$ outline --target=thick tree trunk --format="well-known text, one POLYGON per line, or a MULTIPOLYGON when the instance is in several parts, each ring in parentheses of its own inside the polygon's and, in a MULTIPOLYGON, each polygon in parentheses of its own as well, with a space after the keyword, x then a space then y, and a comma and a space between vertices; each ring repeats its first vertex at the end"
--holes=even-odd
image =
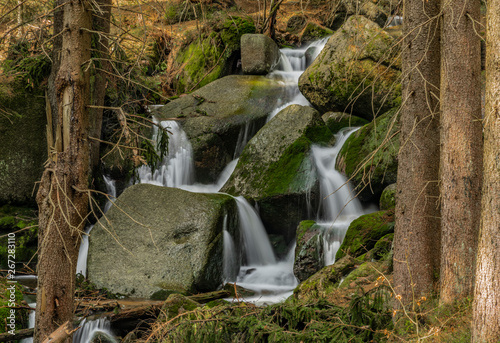
POLYGON ((468 296, 472 297, 481 206, 482 162, 481 86, 480 79, 481 72, 480 39, 477 26, 480 21, 480 0, 444 0, 442 5, 443 17, 441 44, 442 48, 441 79, 441 201, 442 240, 441 261, 441 282, 440 299, 442 303, 449 303, 468 296))
MULTIPOLYGON (((403 34, 405 38, 403 46, 403 103, 400 121, 401 125, 400 143, 401 147, 398 158, 398 165, 395 238, 394 245, 394 280, 396 293, 400 295, 404 305, 414 298, 430 293, 434 288, 439 267, 440 237, 438 167, 439 169, 439 84, 440 56, 439 1, 405 1, 403 34)), ((398 301, 396 308, 401 307, 398 301)))
POLYGON ((482 201, 482 210, 477 262, 476 277, 473 308, 473 327, 472 334, 474 343, 495 342, 500 342, 500 205, 500 67, 500 0, 488 0, 487 18, 486 81, 486 100, 485 117, 483 121, 484 127, 484 179, 482 201))
POLYGON ((43 341, 64 322, 72 320, 76 265, 81 232, 84 226, 88 211, 88 200, 87 193, 80 190, 87 190, 89 173, 88 114, 87 106, 90 100, 89 75, 83 65, 90 60, 90 34, 91 22, 90 7, 86 0, 69 0, 56 15, 63 15, 62 19, 56 18, 56 22, 62 23, 61 46, 60 55, 55 59, 59 61, 54 67, 49 90, 54 92, 48 114, 48 140, 51 147, 48 164, 44 173, 37 196, 39 208, 39 249, 37 305, 36 309, 35 342, 43 341))

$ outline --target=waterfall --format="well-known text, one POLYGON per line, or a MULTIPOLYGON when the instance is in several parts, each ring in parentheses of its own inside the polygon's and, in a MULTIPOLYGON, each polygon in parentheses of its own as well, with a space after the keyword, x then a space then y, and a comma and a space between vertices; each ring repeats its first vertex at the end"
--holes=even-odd
MULTIPOLYGON (((192 147, 187 136, 180 126, 176 121, 160 121, 161 128, 166 128, 172 133, 169 137, 168 148, 168 154, 157 169, 153 171, 149 166, 142 166, 136 170, 140 183, 148 183, 161 186, 174 187, 178 187, 182 185, 191 185, 194 179, 194 171, 192 147)), ((153 142, 157 140, 158 134, 158 128, 154 126, 153 142)))
MULTIPOLYGON (((36 303, 29 303, 28 306, 34 310, 30 310, 28 316, 28 328, 34 328, 35 324, 35 313, 36 303)), ((33 337, 28 337, 30 338, 24 338, 20 340, 20 343, 33 343, 33 337)))
POLYGON ((269 115, 268 120, 272 119, 275 115, 285 108, 292 104, 298 104, 304 106, 311 106, 307 99, 303 96, 298 87, 298 82, 301 75, 319 54, 327 42, 329 37, 317 41, 299 49, 281 49, 281 54, 279 62, 276 69, 267 76, 270 78, 282 82, 285 86, 285 94, 280 101, 277 107, 269 115))
POLYGON ((335 169, 335 164, 339 153, 342 147, 349 136, 358 129, 343 129, 336 136, 336 144, 332 147, 328 148, 316 146, 312 147, 312 154, 318 173, 320 181, 321 206, 318 211, 317 224, 321 226, 323 231, 324 251, 324 262, 326 266, 335 263, 335 255, 339 248, 349 226, 352 221, 362 215, 368 212, 361 204, 348 181, 342 174, 335 169))
POLYGON ((118 343, 110 329, 111 326, 108 318, 101 318, 94 320, 88 320, 85 317, 80 324, 80 328, 74 333, 73 338, 73 343, 91 343, 92 339, 99 335, 105 336, 108 341, 118 343))

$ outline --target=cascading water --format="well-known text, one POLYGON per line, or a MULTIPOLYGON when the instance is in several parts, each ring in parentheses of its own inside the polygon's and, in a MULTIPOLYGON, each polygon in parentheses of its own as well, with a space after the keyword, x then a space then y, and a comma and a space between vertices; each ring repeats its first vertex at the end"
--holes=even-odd
MULTIPOLYGON (((149 166, 142 166, 136 170, 139 177, 140 183, 147 183, 169 187, 178 187, 182 185, 189 185, 193 182, 194 176, 194 168, 192 154, 192 148, 187 136, 178 123, 174 121, 161 121, 160 124, 162 127, 167 129, 172 133, 169 137, 168 150, 168 154, 164 159, 161 164, 156 170, 152 171, 149 166)), ((158 137, 158 129, 155 125, 153 140, 158 137)))
MULTIPOLYGON (((31 303, 27 305, 34 310, 30 310, 28 316, 28 328, 34 328, 35 324, 35 313, 36 303, 31 303)), ((25 338, 20 340, 20 343, 33 343, 33 337, 28 337, 30 338, 25 338)))
POLYGON ((323 227, 324 255, 324 262, 326 266, 335 263, 335 256, 350 224, 353 220, 366 213, 370 212, 370 210, 365 210, 356 196, 346 178, 339 172, 335 168, 336 159, 342 147, 349 136, 358 129, 346 129, 340 131, 336 136, 336 143, 333 147, 329 148, 314 146, 312 149, 312 153, 318 173, 320 181, 320 191, 322 200, 321 207, 318 212, 317 224, 323 227))
POLYGON ((101 318, 94 320, 87 320, 85 317, 80 324, 80 328, 74 333, 73 338, 73 343, 90 343, 93 339, 99 335, 105 337, 108 342, 118 342, 114 337, 114 335, 111 330, 111 326, 110 322, 108 318, 101 318))
POLYGON ((296 49, 281 49, 281 55, 280 60, 276 69, 268 75, 268 77, 278 81, 284 83, 286 91, 279 104, 269 115, 268 120, 272 118, 283 109, 292 104, 297 104, 305 106, 311 106, 307 99, 303 96, 298 87, 298 82, 301 75, 318 55, 326 44, 329 37, 316 41, 302 48, 296 49))

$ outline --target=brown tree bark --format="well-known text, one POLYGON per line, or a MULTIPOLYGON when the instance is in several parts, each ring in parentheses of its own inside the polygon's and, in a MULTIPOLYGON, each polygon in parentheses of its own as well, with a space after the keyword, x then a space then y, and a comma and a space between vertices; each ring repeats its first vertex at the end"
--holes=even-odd
POLYGON ((39 251, 37 304, 34 342, 41 342, 45 339, 63 323, 72 320, 76 265, 81 232, 84 227, 88 211, 88 200, 87 193, 81 191, 87 189, 89 176, 88 111, 87 106, 90 100, 89 74, 84 67, 90 58, 91 6, 86 0, 69 0, 56 15, 55 21, 60 32, 60 50, 56 50, 56 57, 50 81, 49 91, 53 92, 48 110, 48 123, 49 161, 44 172, 37 197, 39 208, 39 251))
POLYGON ((461 298, 472 296, 481 206, 482 164, 481 86, 480 79, 481 72, 480 38, 477 32, 477 26, 480 21, 480 0, 444 0, 442 6, 443 15, 441 45, 442 49, 441 70, 441 155, 440 163, 441 173, 441 211, 442 233, 440 302, 449 303, 461 298))
MULTIPOLYGON (((398 160, 395 237, 394 242, 394 278, 395 290, 405 305, 413 299, 433 291, 439 269, 440 236, 438 171, 439 165, 439 110, 440 58, 439 1, 405 1, 403 32, 403 101, 401 116, 400 150, 398 160)), ((399 308, 401 304, 397 302, 394 307, 399 308)))
POLYGON ((486 88, 486 99, 485 116, 483 121, 484 131, 484 154, 483 171, 484 175, 481 222, 478 251, 473 309, 472 342, 477 343, 500 342, 500 205, 500 67, 500 0, 488 0, 487 7, 486 88))
MULTIPOLYGON (((94 63, 99 69, 110 70, 109 55, 109 44, 108 35, 110 31, 111 4, 111 0, 99 0, 100 10, 98 13, 94 12, 92 18, 92 23, 93 31, 99 33, 94 33, 92 37, 92 57, 95 58, 94 63)), ((89 109, 90 122, 89 136, 100 139, 101 137, 103 114, 103 106, 108 82, 107 80, 108 76, 102 72, 97 71, 93 73, 94 79, 92 87, 91 102, 92 108, 89 109)), ((90 163, 91 173, 94 175, 99 172, 98 168, 100 160, 99 141, 90 139, 90 163)))

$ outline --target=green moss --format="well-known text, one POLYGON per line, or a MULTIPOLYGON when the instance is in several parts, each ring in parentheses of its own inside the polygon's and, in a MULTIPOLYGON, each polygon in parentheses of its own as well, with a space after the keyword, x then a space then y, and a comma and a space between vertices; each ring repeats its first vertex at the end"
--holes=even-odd
POLYGON ((327 28, 323 27, 311 22, 309 22, 305 28, 302 34, 302 41, 310 41, 315 40, 326 37, 334 33, 333 32, 333 31, 327 28))
POLYGON ((358 117, 353 115, 346 114, 340 115, 340 113, 336 116, 325 114, 324 118, 327 126, 333 134, 337 133, 342 129, 348 127, 360 127, 365 125, 369 123, 366 119, 358 117))
POLYGON ((399 108, 394 108, 351 135, 346 141, 337 158, 336 164, 336 168, 349 177, 358 190, 364 188, 359 197, 363 200, 377 201, 384 188, 388 185, 396 182, 397 174, 397 155, 399 151, 399 108))
POLYGON ((255 26, 251 18, 231 17, 224 21, 221 27, 214 27, 209 35, 205 37, 197 37, 180 51, 176 58, 176 63, 184 70, 179 76, 175 86, 178 93, 184 93, 201 87, 225 75, 229 66, 226 65, 229 59, 234 52, 240 49, 240 40, 242 35, 246 33, 255 33, 255 26))
POLYGON ((189 311, 193 311, 195 309, 200 306, 200 304, 180 294, 171 294, 167 299, 164 304, 162 308, 162 314, 163 312, 162 318, 163 320, 168 319, 166 320, 176 317, 178 314, 189 311))
POLYGON ((5 235, 12 232, 17 232, 15 237, 16 245, 16 262, 22 262, 26 263, 31 262, 32 267, 36 265, 36 258, 38 239, 38 221, 36 211, 35 209, 5 205, 5 206, 0 207, 0 236, 6 236, 0 238, 0 268, 6 268, 7 256, 7 243, 8 237, 5 235))
POLYGON ((303 238, 303 236, 317 223, 313 220, 306 220, 300 222, 296 232, 297 232, 297 237, 296 241, 299 242, 301 242, 303 238))
POLYGON ((355 281, 359 278, 373 277, 376 279, 379 275, 377 271, 373 268, 373 263, 369 262, 365 262, 358 267, 349 274, 346 277, 339 286, 341 288, 348 288, 352 282, 357 282, 355 281))
POLYGON ((387 210, 395 207, 396 199, 396 190, 397 192, 396 184, 391 184, 384 189, 381 196, 379 206, 381 210, 387 210))
POLYGON ((19 307, 23 306, 22 301, 23 301, 22 286, 16 283, 9 283, 6 277, 0 277, 0 321, 3 325, 0 325, 0 333, 3 333, 12 330, 12 328, 6 327, 5 322, 9 323, 8 319, 12 314, 11 310, 14 310, 15 322, 15 330, 19 330, 26 326, 27 316, 27 311, 24 309, 13 309, 13 307, 19 307), (11 292, 11 287, 13 287, 14 293, 11 292))
POLYGON ((382 259, 384 260, 388 258, 392 249, 393 242, 394 238, 394 233, 389 233, 378 240, 371 252, 372 258, 377 260, 382 259))
POLYGON ((387 234, 394 232, 394 211, 380 211, 365 215, 364 215, 355 220, 350 224, 345 237, 336 255, 336 261, 347 254, 354 257, 360 256, 373 248, 378 240, 387 234))

